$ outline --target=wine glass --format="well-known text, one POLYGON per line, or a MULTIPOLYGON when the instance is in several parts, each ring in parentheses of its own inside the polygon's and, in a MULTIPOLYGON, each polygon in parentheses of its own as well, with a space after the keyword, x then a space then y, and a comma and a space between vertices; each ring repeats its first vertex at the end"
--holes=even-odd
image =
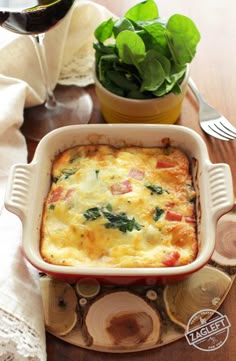
POLYGON ((54 93, 49 84, 49 76, 44 43, 45 37, 45 33, 63 19, 72 7, 74 0, 0 0, 0 25, 6 29, 16 33, 30 36, 34 43, 35 48, 39 63, 45 88, 45 103, 24 110, 24 122, 22 127, 22 131, 27 138, 33 140, 38 141, 46 134, 52 130, 65 125, 88 123, 90 119, 92 111, 92 100, 88 93, 82 89, 78 88, 68 96, 65 88, 65 95, 61 90, 58 101, 54 93))

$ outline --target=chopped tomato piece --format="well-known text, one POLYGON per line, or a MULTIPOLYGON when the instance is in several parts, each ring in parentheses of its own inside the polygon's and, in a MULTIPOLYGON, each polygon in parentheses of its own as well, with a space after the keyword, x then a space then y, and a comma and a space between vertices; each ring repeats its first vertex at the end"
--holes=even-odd
POLYGON ((173 164, 167 161, 158 160, 156 164, 156 168, 169 168, 174 166, 173 164))
POLYGON ((144 178, 145 174, 146 173, 142 170, 134 168, 132 168, 131 170, 130 168, 129 175, 130 177, 135 179, 138 180, 142 180, 144 178))
POLYGON ((182 215, 178 213, 171 211, 167 211, 165 218, 166 220, 173 221, 181 221, 182 219, 182 215))
POLYGON ((55 190, 53 190, 48 201, 48 203, 52 203, 57 202, 60 198, 61 200, 62 192, 63 192, 63 188, 62 186, 58 186, 55 190))
POLYGON ((178 251, 174 251, 170 252, 165 255, 163 260, 162 263, 167 266, 174 266, 180 257, 180 255, 178 251))
POLYGON ((113 184, 111 187, 111 191, 113 195, 119 195, 127 193, 132 191, 132 186, 129 181, 130 180, 126 180, 121 182, 113 184))

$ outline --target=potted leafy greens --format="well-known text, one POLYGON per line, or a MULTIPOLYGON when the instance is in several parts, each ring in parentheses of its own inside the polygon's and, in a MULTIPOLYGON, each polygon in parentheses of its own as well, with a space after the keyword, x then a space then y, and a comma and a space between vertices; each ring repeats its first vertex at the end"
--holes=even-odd
POLYGON ((200 39, 200 33, 192 20, 184 15, 175 14, 166 21, 160 17, 157 5, 154 0, 147 0, 137 4, 129 9, 123 17, 107 19, 96 28, 94 35, 96 40, 94 44, 95 54, 95 80, 96 90, 104 117, 107 122, 125 122, 174 123, 179 117, 184 96, 186 92, 189 69, 189 65, 195 56, 197 45, 200 39))

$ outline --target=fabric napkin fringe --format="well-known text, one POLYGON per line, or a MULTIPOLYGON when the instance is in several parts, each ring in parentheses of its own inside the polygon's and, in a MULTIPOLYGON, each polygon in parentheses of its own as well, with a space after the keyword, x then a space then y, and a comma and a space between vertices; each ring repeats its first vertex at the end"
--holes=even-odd
POLYGON ((28 325, 22 320, 0 308, 0 341, 1 339, 0 348, 0 361, 24 361, 28 360, 35 361, 39 361, 46 360, 45 351, 42 342, 39 342, 40 336, 36 331, 28 325))

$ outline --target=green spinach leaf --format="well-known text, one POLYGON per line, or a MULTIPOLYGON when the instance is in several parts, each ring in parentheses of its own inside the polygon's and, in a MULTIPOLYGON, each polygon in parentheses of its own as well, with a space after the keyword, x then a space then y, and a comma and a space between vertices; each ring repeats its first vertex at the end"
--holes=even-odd
POLYGON ((191 62, 195 55, 196 51, 196 47, 200 39, 200 34, 192 20, 187 17, 182 15, 177 14, 172 16, 171 16, 166 25, 168 30, 167 34, 168 40, 168 45, 171 53, 173 57, 175 63, 178 64, 183 65, 191 62))
POLYGON ((150 191, 159 195, 163 194, 164 192, 169 193, 169 191, 164 189, 162 188, 164 187, 154 185, 152 184, 148 184, 144 186, 149 189, 150 190, 152 190, 150 191))
POLYGON ((156 207, 154 211, 153 217, 154 221, 155 221, 159 220, 161 216, 164 212, 164 210, 158 207, 156 207))
POLYGON ((129 30, 126 30, 119 33, 116 39, 116 44, 118 51, 119 56, 122 61, 127 64, 131 64, 136 65, 142 61, 144 59, 145 55, 145 45, 143 41, 138 35, 136 32, 133 32, 129 30))
POLYGON ((142 77, 143 81, 141 87, 141 92, 146 91, 154 91, 158 89, 163 83, 165 81, 166 73, 159 59, 160 59, 157 52, 151 50, 146 53, 144 60, 141 65, 142 77))
POLYGON ((101 23, 100 26, 95 29, 95 34, 94 32, 95 37, 100 41, 98 42, 103 42, 112 36, 113 31, 114 21, 112 18, 109 19, 101 23))
POLYGON ((110 204, 108 204, 103 207, 96 207, 90 208, 85 211, 83 215, 87 221, 92 221, 102 216, 108 220, 108 222, 104 224, 105 228, 109 229, 110 228, 116 228, 125 233, 125 232, 129 231, 130 232, 134 230, 140 230, 142 226, 136 222, 135 218, 130 218, 123 212, 118 213, 114 213, 110 204))
POLYGON ((99 207, 92 207, 94 208, 90 208, 85 211, 84 214, 83 214, 87 221, 88 220, 95 220, 101 216, 101 211, 99 207))
POLYGON ((105 224, 105 227, 108 228, 116 228, 125 233, 125 232, 129 231, 130 232, 134 230, 138 230, 138 232, 141 228, 141 224, 140 226, 135 220, 135 218, 128 218, 128 217, 125 213, 121 213, 115 214, 117 213, 108 212, 104 211, 106 212, 103 212, 104 216, 108 219, 109 222, 105 224))
POLYGON ((148 0, 139 3, 136 5, 132 7, 126 12, 125 17, 131 20, 136 21, 142 20, 143 21, 148 21, 153 20, 159 16, 159 14, 157 6, 154 0, 148 0))

